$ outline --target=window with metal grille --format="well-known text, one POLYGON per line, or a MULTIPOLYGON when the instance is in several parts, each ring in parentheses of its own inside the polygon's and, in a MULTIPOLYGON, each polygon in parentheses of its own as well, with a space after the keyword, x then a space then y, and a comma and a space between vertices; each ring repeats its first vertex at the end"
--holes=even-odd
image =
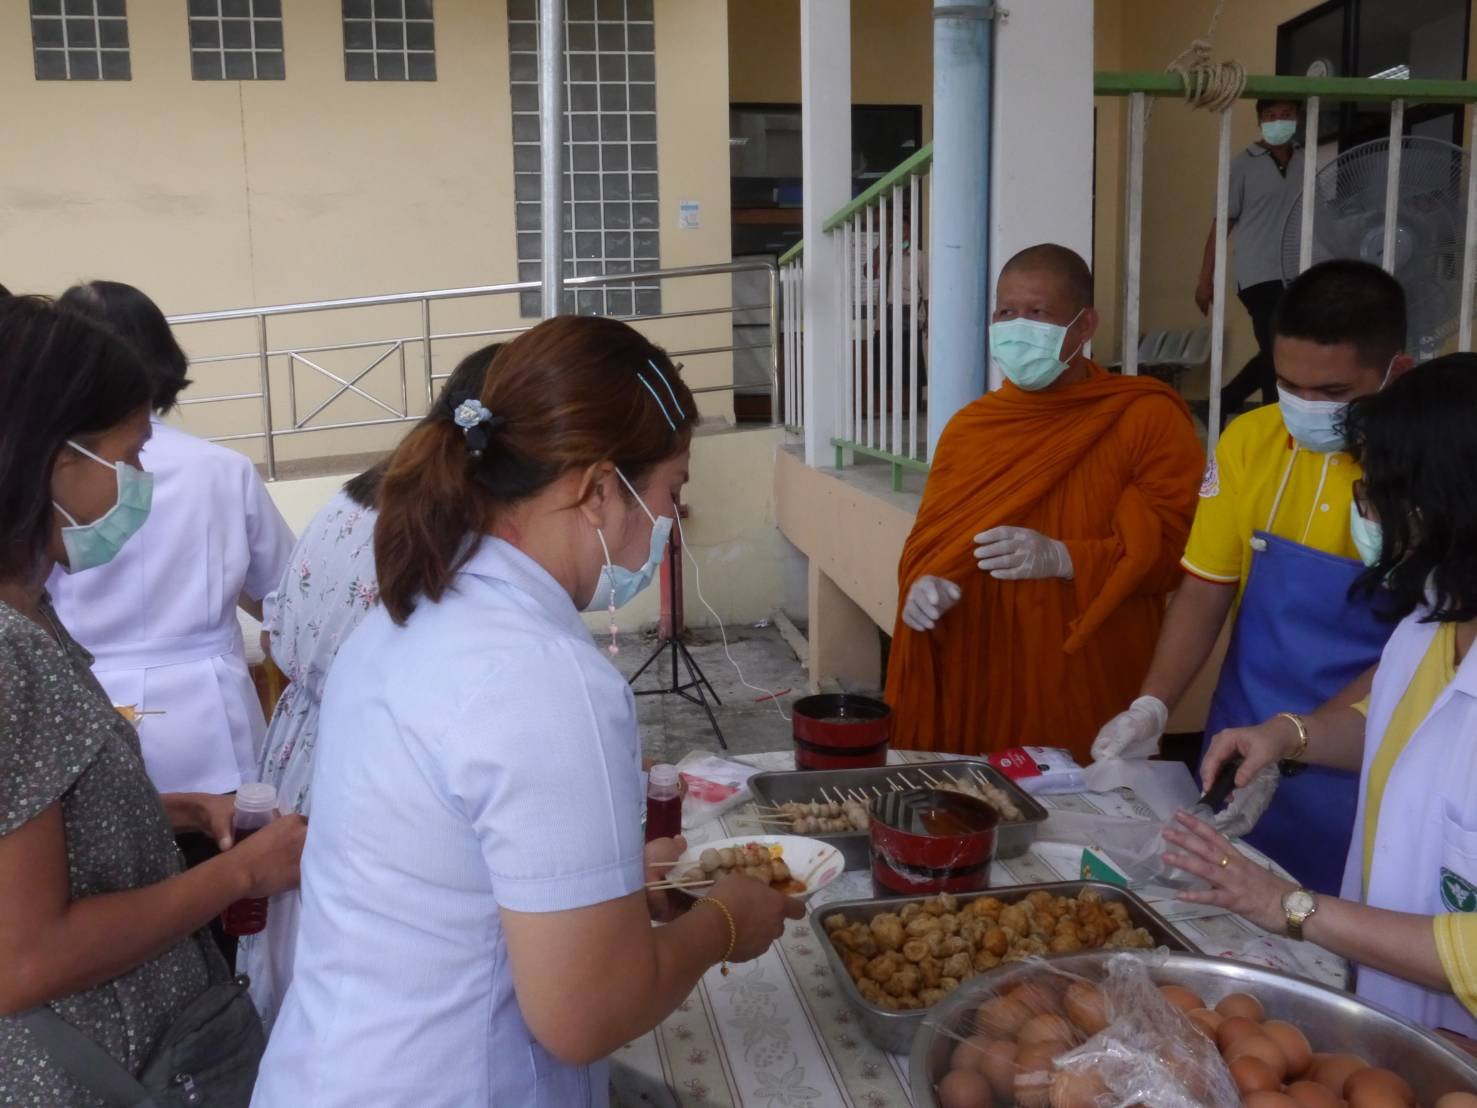
MULTIPOLYGON (((564 274, 568 276, 642 272, 660 268, 653 0, 568 0, 565 11, 566 61, 564 175, 564 274)), ((509 36, 519 280, 540 279, 540 158, 537 0, 508 0, 509 36)), ((565 291, 561 311, 624 317, 661 312, 660 282, 631 281, 598 288, 565 291)), ((521 293, 520 305, 523 316, 541 315, 541 292, 521 293)))
POLYGON ((432 0, 342 0, 346 80, 436 81, 436 67, 432 0))
POLYGON ((188 0, 189 32, 192 72, 194 80, 285 80, 285 59, 281 0, 188 0))
POLYGON ((30 0, 35 79, 40 80, 131 80, 131 70, 125 0, 30 0))

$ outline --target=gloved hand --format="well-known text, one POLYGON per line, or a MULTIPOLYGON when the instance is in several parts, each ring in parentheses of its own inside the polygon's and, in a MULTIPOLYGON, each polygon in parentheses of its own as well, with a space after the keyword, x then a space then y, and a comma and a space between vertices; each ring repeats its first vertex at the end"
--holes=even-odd
POLYGON ((979 568, 997 579, 1006 580, 1057 578, 1072 579, 1074 571, 1069 553, 1064 543, 1026 528, 999 526, 976 535, 973 539, 978 545, 974 552, 979 568))
POLYGON ((1280 771, 1277 763, 1261 768, 1247 785, 1234 791, 1225 807, 1212 818, 1211 823, 1223 834, 1229 837, 1240 837, 1246 835, 1253 828, 1272 802, 1280 779, 1280 771))
POLYGON ((1117 758, 1147 758, 1157 753, 1160 739, 1167 724, 1169 714, 1167 706, 1155 696, 1141 696, 1126 709, 1105 724, 1094 741, 1091 750, 1094 761, 1117 758))
POLYGON ((902 618, 905 625, 915 631, 924 632, 932 630, 940 617, 958 602, 962 594, 960 587, 951 581, 934 576, 924 576, 916 580, 910 588, 904 607, 902 618))

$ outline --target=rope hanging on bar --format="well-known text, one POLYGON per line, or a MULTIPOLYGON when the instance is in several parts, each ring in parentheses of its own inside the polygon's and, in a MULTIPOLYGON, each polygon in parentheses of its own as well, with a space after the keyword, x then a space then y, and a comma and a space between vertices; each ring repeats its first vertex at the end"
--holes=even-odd
POLYGON ((1211 57, 1217 25, 1226 0, 1219 0, 1204 38, 1196 39, 1166 67, 1166 71, 1178 75, 1184 87, 1184 100, 1193 109, 1203 109, 1219 112, 1229 109, 1241 95, 1246 83, 1246 70, 1243 64, 1236 60, 1215 62, 1211 57))

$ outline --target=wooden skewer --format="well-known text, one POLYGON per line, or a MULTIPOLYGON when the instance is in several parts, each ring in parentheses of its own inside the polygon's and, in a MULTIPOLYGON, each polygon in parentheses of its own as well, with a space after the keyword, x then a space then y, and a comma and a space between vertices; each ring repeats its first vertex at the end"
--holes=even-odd
POLYGON ((921 769, 918 771, 928 784, 937 787, 941 784, 937 779, 931 776, 926 770, 921 769))
POLYGON ((692 882, 680 882, 672 880, 659 881, 647 884, 645 888, 650 891, 677 890, 690 890, 710 887, 718 882, 712 879, 692 882))

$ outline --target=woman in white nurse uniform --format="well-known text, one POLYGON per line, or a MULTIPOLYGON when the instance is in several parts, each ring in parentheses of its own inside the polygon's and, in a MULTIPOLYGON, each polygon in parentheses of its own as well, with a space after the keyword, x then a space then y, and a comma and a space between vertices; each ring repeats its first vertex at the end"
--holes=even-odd
POLYGON ((1357 993, 1423 1026, 1477 1039, 1477 651, 1477 395, 1477 355, 1463 352, 1419 366, 1378 394, 1353 402, 1347 416, 1347 438, 1364 471, 1351 520, 1353 538, 1370 570, 1363 581, 1402 620, 1385 648, 1367 705, 1324 708, 1305 718, 1287 713, 1256 727, 1223 732, 1213 743, 1201 770, 1208 781, 1231 754, 1243 754, 1237 785, 1280 758, 1360 770, 1359 805, 1340 898, 1317 896, 1250 863, 1209 826, 1182 814, 1183 829, 1165 834, 1181 851, 1165 858, 1208 880, 1213 891, 1183 897, 1229 907, 1269 930, 1306 939, 1357 963, 1357 993))
POLYGON ((110 564, 84 576, 55 571, 47 585, 56 609, 77 640, 94 656, 93 671, 115 704, 149 714, 139 716, 139 736, 148 773, 160 792, 230 793, 244 780, 253 780, 266 722, 247 666, 237 607, 259 616, 259 601, 280 581, 294 539, 250 461, 241 454, 192 436, 162 421, 186 385, 188 363, 157 306, 137 288, 116 282, 94 281, 68 289, 59 306, 90 317, 113 330, 134 348, 155 378, 153 431, 142 460, 154 477, 153 509, 139 536, 110 564))
POLYGON ((272 1036, 252 1103, 259 1108, 442 1108, 603 1105, 609 1088, 602 1059, 673 1012, 709 968, 765 952, 802 906, 750 877, 724 877, 675 922, 653 929, 644 884, 639 741, 631 689, 583 625, 580 610, 613 611, 649 582, 659 562, 686 474, 696 404, 667 355, 627 325, 608 319, 562 316, 543 323, 503 348, 478 395, 458 398, 450 416, 413 429, 392 458, 379 493, 375 553, 381 600, 342 647, 326 683, 313 778, 313 805, 294 975, 272 1036))

